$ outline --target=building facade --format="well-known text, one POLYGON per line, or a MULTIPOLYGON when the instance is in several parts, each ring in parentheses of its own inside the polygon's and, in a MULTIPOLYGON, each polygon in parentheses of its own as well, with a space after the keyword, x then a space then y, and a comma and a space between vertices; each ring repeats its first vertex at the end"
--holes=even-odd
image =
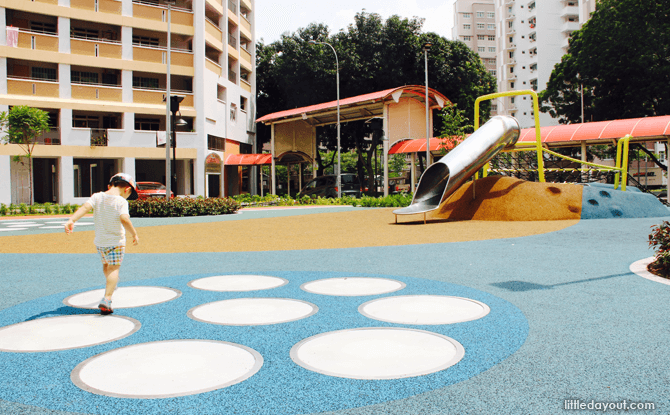
MULTIPOLYGON (((498 43, 496 37, 497 32, 496 27, 495 9, 494 0, 456 0, 454 4, 454 25, 452 29, 452 35, 453 39, 463 41, 470 49, 478 54, 487 70, 496 78, 498 69, 497 60, 497 51, 498 43)), ((494 101, 492 104, 491 115, 497 115, 497 105, 494 101)))
MULTIPOLYGON (((586 21, 595 9, 595 0, 551 0, 545 1, 527 0, 523 1, 511 0, 495 0, 495 10, 497 22, 498 60, 497 78, 499 92, 515 90, 531 89, 539 92, 544 90, 555 65, 560 62, 563 55, 567 52, 569 39, 572 32, 581 28, 581 24, 586 21)), ((534 126, 534 113, 531 96, 517 96, 498 99, 498 113, 514 116, 518 119, 522 128, 534 126)), ((540 112, 540 121, 543 126, 554 125, 558 122, 548 114, 540 112)))
MULTIPOLYGON (((140 181, 166 182, 166 120, 172 120, 165 111, 169 72, 170 94, 181 100, 176 117, 176 147, 168 152, 176 157, 172 189, 178 195, 220 196, 244 191, 243 171, 238 166, 224 166, 226 155, 252 151, 255 140, 255 57, 254 0, 176 0, 169 6, 158 0, 0 0, 0 111, 6 111, 17 105, 29 105, 49 113, 51 131, 40 137, 32 155, 34 202, 82 203, 93 193, 106 189, 107 180, 117 171, 125 171, 140 181)), ((0 203, 28 203, 27 160, 17 163, 12 158, 23 153, 16 145, 0 146, 0 203)))

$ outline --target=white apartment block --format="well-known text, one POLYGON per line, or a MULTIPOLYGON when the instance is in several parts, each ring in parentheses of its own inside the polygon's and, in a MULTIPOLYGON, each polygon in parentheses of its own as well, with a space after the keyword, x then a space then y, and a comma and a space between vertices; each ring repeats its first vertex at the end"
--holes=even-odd
MULTIPOLYGON (((595 0, 495 0, 495 10, 497 22, 498 58, 497 78, 499 92, 515 90, 532 89, 539 92, 545 89, 553 69, 567 51, 570 34, 581 27, 581 22, 588 20, 590 13, 595 10, 595 0)), ((523 129, 534 126, 534 114, 531 96, 498 98, 498 113, 515 116, 523 129)), ((540 122, 542 126, 556 125, 557 121, 548 114, 540 112, 540 122)))
MULTIPOLYGON (((183 97, 177 116, 181 126, 176 129, 176 159, 176 186, 171 189, 178 195, 222 196, 249 191, 249 172, 238 166, 224 166, 228 154, 252 153, 255 142, 255 55, 254 0, 175 0, 170 8, 161 0, 0 0, 0 112, 17 105, 26 105, 48 111, 52 131, 40 137, 33 157, 35 202, 82 203, 93 193, 106 189, 107 180, 115 173, 123 170, 139 180, 166 183, 166 151, 164 143, 166 124, 167 60, 170 59, 170 94, 183 97)), ((0 146, 0 203, 28 203, 26 166, 12 161, 12 156, 24 154, 16 145, 0 146)))
MULTIPOLYGON (((453 39, 462 41, 473 51, 478 54, 487 70, 495 77, 497 76, 497 50, 496 27, 497 23, 495 13, 494 0, 456 0, 454 4, 454 25, 452 29, 452 35, 453 39)), ((497 115, 497 105, 495 101, 492 104, 491 115, 497 115)))

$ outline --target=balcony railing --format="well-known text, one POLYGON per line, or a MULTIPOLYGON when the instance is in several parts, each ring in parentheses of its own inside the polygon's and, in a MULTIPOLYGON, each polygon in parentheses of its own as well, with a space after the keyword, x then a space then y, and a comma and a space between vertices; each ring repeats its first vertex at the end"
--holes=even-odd
POLYGON ((91 128, 90 147, 100 146, 108 146, 108 133, 107 129, 91 128))

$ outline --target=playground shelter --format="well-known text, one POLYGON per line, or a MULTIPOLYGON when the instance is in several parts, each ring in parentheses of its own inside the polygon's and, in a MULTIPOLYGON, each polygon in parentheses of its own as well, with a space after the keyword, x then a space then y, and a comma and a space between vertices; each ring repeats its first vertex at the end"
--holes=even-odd
MULTIPOLYGON (((429 88, 427 98, 425 86, 408 85, 339 100, 340 114, 340 123, 381 118, 384 137, 383 142, 384 154, 388 154, 389 147, 402 140, 413 138, 426 137, 425 103, 428 98, 429 109, 429 130, 433 128, 432 110, 443 108, 449 100, 436 90, 429 88)), ((316 175, 316 154, 317 150, 316 127, 337 123, 337 101, 330 102, 282 111, 266 115, 256 120, 271 127, 271 192, 276 195, 276 164, 299 165, 311 164, 316 175)), ((388 159, 384 157, 384 192, 388 195, 388 159)), ((300 173, 299 180, 303 179, 300 173)))

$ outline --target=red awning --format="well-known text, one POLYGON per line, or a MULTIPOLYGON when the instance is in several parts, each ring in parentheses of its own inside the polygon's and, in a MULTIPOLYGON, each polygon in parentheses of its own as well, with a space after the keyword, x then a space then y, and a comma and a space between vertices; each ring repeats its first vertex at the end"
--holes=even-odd
MULTIPOLYGON (((542 143, 554 144, 587 141, 608 141, 621 138, 629 134, 638 142, 645 138, 649 140, 667 138, 670 134, 670 115, 664 116, 650 117, 575 124, 553 126, 540 128, 542 143)), ((527 128, 521 130, 519 142, 535 142, 535 128, 527 128)))
MULTIPOLYGON (((389 154, 412 153, 426 152, 426 139, 407 139, 396 142, 389 151, 389 154)), ((449 149, 453 148, 453 143, 444 138, 430 138, 430 151, 436 151, 445 146, 449 149)))
POLYGON ((227 156, 225 161, 225 165, 267 165, 271 164, 272 154, 232 154, 227 156))

